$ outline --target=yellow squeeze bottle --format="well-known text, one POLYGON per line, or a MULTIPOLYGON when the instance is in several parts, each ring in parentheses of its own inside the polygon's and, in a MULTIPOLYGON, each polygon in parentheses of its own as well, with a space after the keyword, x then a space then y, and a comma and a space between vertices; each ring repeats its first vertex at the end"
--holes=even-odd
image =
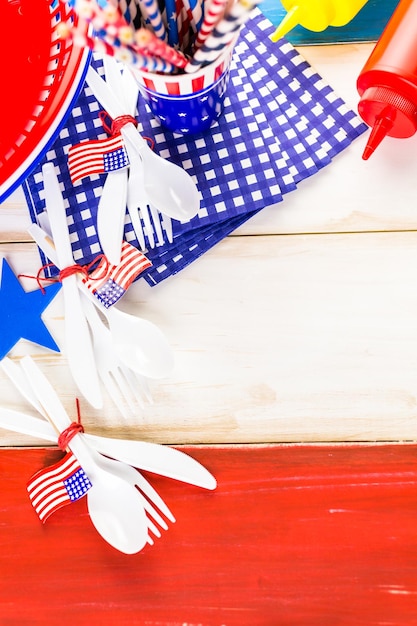
POLYGON ((296 26, 300 25, 309 30, 317 32, 321 32, 329 26, 339 27, 343 26, 352 20, 368 0, 281 0, 282 5, 286 9, 287 14, 281 22, 274 33, 271 37, 272 41, 276 42, 296 26))

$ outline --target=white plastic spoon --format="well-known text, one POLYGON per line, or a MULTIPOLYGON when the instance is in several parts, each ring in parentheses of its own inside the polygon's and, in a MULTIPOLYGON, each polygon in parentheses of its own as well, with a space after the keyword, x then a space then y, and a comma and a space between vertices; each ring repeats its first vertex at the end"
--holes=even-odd
POLYGON ((151 149, 147 142, 140 135, 132 124, 127 124, 121 128, 123 138, 132 145, 141 156, 145 173, 144 184, 150 203, 162 213, 174 219, 187 221, 196 215, 200 207, 200 199, 198 190, 190 175, 182 168, 170 161, 161 157, 151 149))

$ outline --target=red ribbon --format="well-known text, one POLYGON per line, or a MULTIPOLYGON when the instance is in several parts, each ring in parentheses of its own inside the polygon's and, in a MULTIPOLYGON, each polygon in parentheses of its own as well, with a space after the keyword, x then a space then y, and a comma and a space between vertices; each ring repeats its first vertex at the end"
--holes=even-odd
POLYGON ((76 434, 84 432, 84 428, 81 423, 81 419, 79 401, 76 397, 77 417, 77 421, 72 422, 65 430, 61 432, 58 438, 58 445, 61 450, 64 451, 67 449, 69 444, 76 434))
POLYGON ((31 275, 19 274, 18 277, 31 278, 36 280, 39 288, 44 295, 45 291, 41 281, 50 282, 48 283, 62 282, 62 280, 69 276, 79 273, 83 274, 86 279, 89 278, 89 272, 101 259, 105 259, 104 271, 100 276, 100 274, 91 278, 91 280, 102 280, 107 274, 109 266, 109 262, 107 258, 104 254, 99 254, 89 263, 85 265, 74 264, 60 270, 58 277, 49 277, 41 276, 41 274, 46 268, 55 266, 52 262, 44 265, 40 268, 35 276, 31 275))

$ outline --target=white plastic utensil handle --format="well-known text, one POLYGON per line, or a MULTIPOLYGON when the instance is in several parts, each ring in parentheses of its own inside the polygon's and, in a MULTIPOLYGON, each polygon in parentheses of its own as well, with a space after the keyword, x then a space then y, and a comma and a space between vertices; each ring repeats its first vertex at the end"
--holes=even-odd
MULTIPOLYGON (((47 379, 30 356, 24 356, 21 361, 22 367, 37 399, 42 406, 46 416, 50 422, 60 434, 68 428, 72 422, 60 401, 54 389, 47 379)), ((94 475, 95 464, 88 446, 79 433, 70 440, 69 447, 86 473, 92 479, 94 475)))
MULTIPOLYGON (((58 256, 54 241, 45 230, 38 225, 33 223, 27 228, 28 232, 32 237, 34 241, 55 266, 61 269, 59 262, 58 256)), ((83 293, 94 303, 99 310, 106 312, 104 305, 98 300, 84 284, 81 280, 77 280, 77 288, 83 293)))
MULTIPOLYGON (((127 199, 128 169, 109 172, 104 183, 97 211, 97 230, 102 250, 112 265, 116 265, 120 263, 122 243, 123 238, 127 199)), ((112 57, 104 55, 103 61, 106 78, 106 87, 118 102, 118 110, 120 115, 134 115, 138 96, 138 86, 133 92, 130 80, 128 84, 120 69, 121 64, 112 57), (129 84, 129 90, 126 89, 129 84)))
POLYGON ((113 93, 112 91, 106 83, 90 65, 86 77, 86 81, 96 98, 101 104, 110 116, 110 117, 114 119, 124 114, 123 108, 117 97, 113 93))
POLYGON ((109 262, 113 265, 120 264, 123 239, 126 209, 128 176, 126 169, 109 172, 104 183, 97 210, 97 231, 101 247, 109 262))
POLYGON ((58 438, 56 431, 52 425, 46 421, 27 414, 3 407, 0 407, 0 428, 6 429, 26 435, 56 443, 58 438))
MULTIPOLYGON (((89 329, 81 306, 76 274, 70 274, 62 282, 62 287, 64 298, 65 316, 66 354, 71 372, 75 382, 83 395, 94 408, 102 408, 103 402, 89 329)), ((65 206, 57 177, 52 163, 46 163, 42 169, 44 182, 46 209, 57 254, 58 266, 61 270, 74 265, 71 243, 66 218, 65 206)))

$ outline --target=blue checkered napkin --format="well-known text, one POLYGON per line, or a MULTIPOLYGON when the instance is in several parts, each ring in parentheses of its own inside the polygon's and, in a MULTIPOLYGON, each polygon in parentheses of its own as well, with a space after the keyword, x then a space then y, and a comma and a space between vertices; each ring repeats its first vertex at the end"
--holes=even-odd
POLYGON ((258 141, 262 141, 270 155, 270 159, 276 173, 276 178, 283 194, 295 189, 296 185, 290 156, 286 148, 289 143, 291 148, 291 139, 281 132, 277 135, 270 123, 266 114, 266 110, 258 89, 263 89, 263 84, 257 85, 254 91, 251 74, 257 72, 247 53, 247 46, 243 47, 240 41, 236 46, 231 68, 231 74, 230 81, 233 86, 242 86, 237 91, 240 105, 244 111, 247 107, 256 120, 258 131, 258 141))
MULTIPOLYGON (((276 85, 275 95, 282 94, 280 102, 286 97, 287 102, 293 105, 293 119, 301 120, 307 128, 313 129, 315 137, 320 137, 321 147, 326 150, 331 159, 368 128, 362 121, 334 91, 331 87, 294 48, 291 44, 284 39, 276 43, 272 42, 269 37, 274 31, 274 26, 265 18, 259 10, 254 11, 250 30, 245 30, 242 34, 253 54, 257 55, 270 78, 276 85)), ((273 84, 268 81, 268 86, 273 84)))
MULTIPOLYGON (((284 90, 279 85, 276 79, 271 77, 267 67, 261 65, 262 54, 250 43, 251 37, 247 40, 244 33, 242 37, 241 45, 248 51, 248 58, 254 69, 250 73, 250 80, 256 90, 267 113, 269 123, 278 137, 286 137, 290 145, 289 151, 291 155, 293 174, 296 181, 302 180, 307 176, 311 175, 330 163, 331 159, 327 152, 322 145, 322 136, 310 119, 301 114, 299 109, 303 102, 298 102, 295 96, 288 98, 284 90)), ((282 67, 277 70, 283 72, 282 67)))
MULTIPOLYGON (((290 170, 295 184, 318 172, 320 168, 329 163, 330 159, 326 156, 326 163, 320 157, 320 153, 314 152, 307 133, 298 132, 297 126, 301 121, 297 115, 297 110, 294 103, 288 103, 283 93, 271 79, 266 71, 262 69, 260 55, 254 54, 242 35, 241 47, 246 50, 248 66, 252 66, 248 74, 248 81, 252 86, 255 95, 257 92, 259 103, 265 112, 269 124, 281 149, 281 154, 285 155, 287 161, 290 165, 290 170)), ((256 101, 256 95, 252 97, 256 101)))

